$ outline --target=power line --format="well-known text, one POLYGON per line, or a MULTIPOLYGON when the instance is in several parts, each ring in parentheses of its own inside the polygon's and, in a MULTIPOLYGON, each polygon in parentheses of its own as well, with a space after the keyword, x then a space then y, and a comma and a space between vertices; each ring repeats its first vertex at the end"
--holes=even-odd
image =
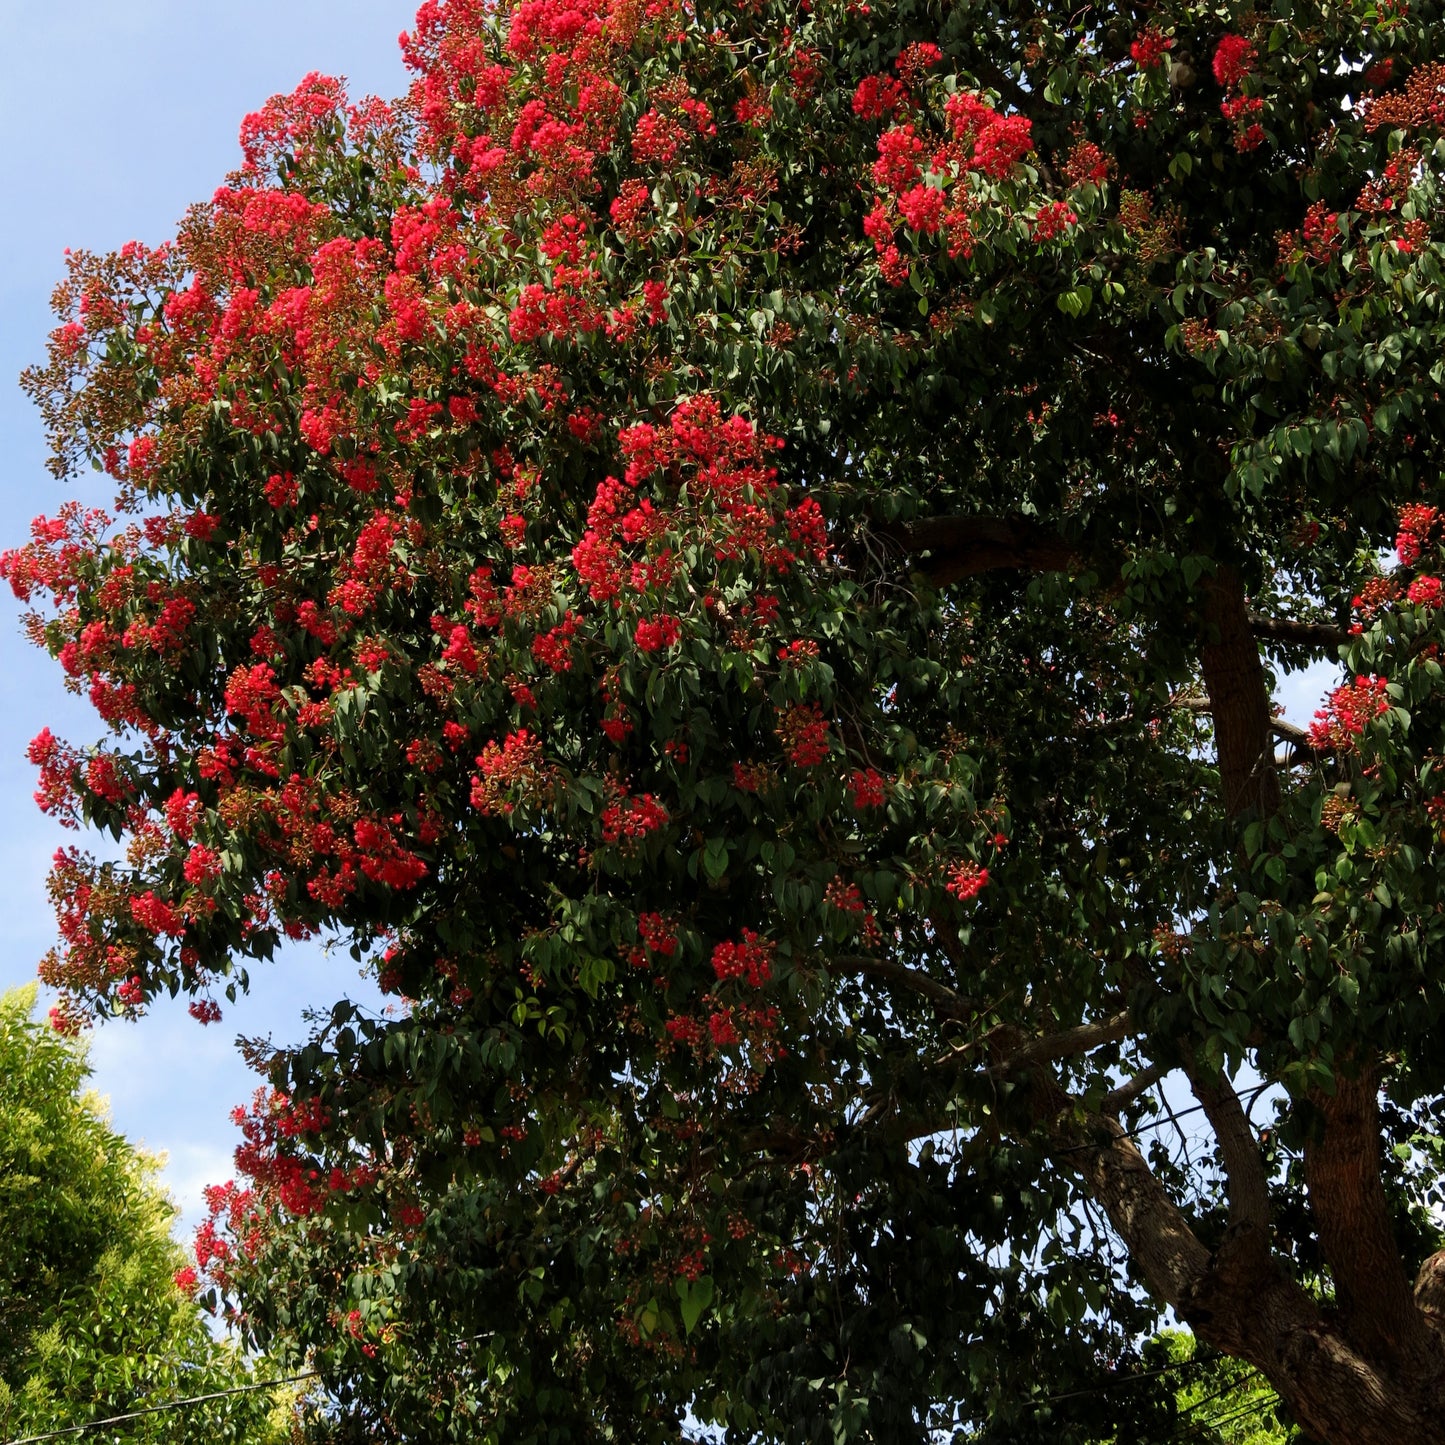
MULTIPOLYGON (((184 1398, 40 1434, 3 1441, 0 1445, 34 1445, 145 1417, 230 1397, 263 1391, 320 1377, 320 1371, 308 1370, 295 1375, 184 1398)), ((472 1336, 459 1338, 452 1342, 457 1346, 467 1345, 490 1337, 493 1332, 483 1332, 472 1336)))
POLYGON ((1210 1394, 1191 1403, 1181 1414, 1181 1418, 1193 1415, 1204 1406, 1248 1384, 1262 1373, 1257 1369, 1252 1368, 1243 1375, 1210 1394))
POLYGON ((318 1371, 310 1370, 293 1376, 240 1386, 196 1396, 188 1397, 44 1433, 22 1437, 0 1443, 0 1445, 32 1445, 76 1435, 149 1416, 235 1396, 258 1392, 318 1377, 318 1371))
POLYGON ((1202 1431, 1210 1430, 1217 1431, 1227 1426, 1235 1424, 1261 1412, 1270 1402, 1264 1399, 1253 1399, 1240 1408, 1226 1415, 1210 1420, 1201 1420, 1186 1439, 1196 1439, 1202 1431))
MULTIPOLYGON (((1171 1111, 1168 1116, 1138 1125, 1133 1129, 1123 1131, 1123 1137, 1130 1138, 1148 1131, 1163 1128, 1181 1118, 1203 1111, 1206 1105, 1196 1104, 1187 1108, 1171 1111)), ((1077 1152, 1098 1151, 1109 1147, 1106 1143, 1077 1145, 1049 1150, 1050 1155, 1060 1156, 1077 1152)), ((1240 1100, 1263 1092, 1262 1087, 1247 1091, 1229 1090, 1240 1100)))

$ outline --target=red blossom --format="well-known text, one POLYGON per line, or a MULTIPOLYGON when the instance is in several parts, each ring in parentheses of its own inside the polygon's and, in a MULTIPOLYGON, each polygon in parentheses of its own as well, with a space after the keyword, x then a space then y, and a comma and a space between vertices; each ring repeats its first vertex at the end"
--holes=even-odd
POLYGON ((634 632, 634 639, 639 650, 646 652, 657 652, 674 646, 680 640, 681 630, 679 621, 676 617, 666 614, 661 614, 655 618, 638 620, 634 632))
POLYGON ((953 865, 949 870, 945 884, 945 890, 961 901, 968 901, 977 897, 988 884, 990 879, 988 870, 969 860, 963 860, 953 865))
POLYGON ((915 231, 931 235, 939 229, 946 206, 946 199, 941 189, 924 185, 916 185, 898 197, 898 209, 905 222, 915 231))
POLYGON ((1078 218, 1074 211, 1063 202, 1049 202, 1039 207, 1032 224, 1032 236, 1035 241, 1041 243, 1054 239, 1065 232, 1070 226, 1077 224, 1078 218))
POLYGON ((1130 44, 1130 56, 1141 69, 1151 69, 1158 65, 1162 59, 1172 47, 1173 42, 1153 26, 1146 26, 1130 44))
POLYGON ((714 947, 712 957, 714 971, 719 981, 742 980, 751 987, 759 988, 769 982, 773 976, 772 959, 774 945, 749 929, 743 929, 741 943, 721 942, 714 947))
POLYGON ((1395 547, 1401 563, 1406 566, 1411 566, 1420 558, 1423 550, 1434 534, 1439 518, 1437 509, 1425 503, 1414 503, 1401 508, 1395 547))
POLYGON ((1231 88, 1238 86, 1246 76, 1251 73, 1257 60, 1257 53, 1254 46, 1241 35, 1227 34, 1220 39, 1211 65, 1216 79, 1221 86, 1231 88))
POLYGON ((886 803, 888 784, 883 775, 875 769, 870 768, 865 770, 854 770, 849 779, 849 791, 852 804, 855 809, 861 811, 871 808, 881 807, 886 803))
POLYGON ((878 120, 888 118, 907 102, 907 92, 903 84, 891 77, 878 75, 866 77, 858 84, 852 100, 852 110, 864 120, 878 120))
POLYGON ((817 704, 800 704, 785 711, 778 719, 778 734, 789 760, 796 766, 805 768, 814 766, 826 759, 830 751, 828 724, 817 704))
POLYGON ((1311 743, 1318 749, 1334 748, 1342 751, 1352 747, 1369 722, 1389 711, 1390 703, 1387 694, 1387 681, 1384 677, 1362 675, 1332 691, 1323 707, 1317 711, 1309 730, 1311 743))
POLYGON ((600 817, 602 841, 608 844, 639 840, 665 827, 670 820, 668 812, 650 792, 633 797, 624 797, 605 808, 600 817))

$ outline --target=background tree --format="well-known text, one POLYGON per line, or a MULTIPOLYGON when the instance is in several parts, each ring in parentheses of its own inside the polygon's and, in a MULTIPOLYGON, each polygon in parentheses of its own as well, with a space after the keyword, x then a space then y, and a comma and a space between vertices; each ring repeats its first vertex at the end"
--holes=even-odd
POLYGON ((685 1409, 741 1438, 906 1440, 952 1430, 1098 1439, 1165 1304, 1207 1344, 1260 1370, 1304 1427, 1335 1445, 1443 1437, 1435 1117, 1441 1100, 1440 680, 1441 18, 1434 4, 1069 6, 992 0, 699 4, 459 0, 423 6, 403 46, 417 81, 403 104, 348 103, 338 82, 315 75, 244 122, 242 168, 160 248, 72 256, 48 365, 29 374, 63 473, 88 460, 117 479, 120 521, 67 504, 3 563, 19 595, 54 602, 29 624, 114 735, 94 751, 36 738, 43 807, 126 838, 123 864, 64 851, 52 876, 62 943, 43 968, 75 1021, 184 991, 203 1022, 281 938, 339 932, 400 1002, 386 1019, 341 1002, 307 1046, 277 1055, 199 1261, 260 1341, 316 1359, 331 1393, 312 1425, 322 1438, 673 1439, 685 1409), (1307 735, 1274 719, 1276 668, 1338 652, 1347 676, 1307 735), (1171 1155, 1157 1129, 1183 1088, 1213 1139, 1204 1158, 1171 1155))
MULTIPOLYGON (((213 1339, 193 1299, 197 1274, 170 1233, 175 1210, 154 1182, 155 1164, 107 1127, 102 1100, 82 1090, 87 1071, 82 1047, 33 1019, 34 987, 0 997, 0 1431, 7 1440, 71 1427, 187 1397, 247 1385, 253 1376, 234 1348, 213 1339)), ((259 1391, 109 1427, 103 1438, 129 1445, 154 1445, 205 1438, 241 1445, 263 1445, 286 1438, 285 1421, 269 1422, 276 1397, 259 1391)))

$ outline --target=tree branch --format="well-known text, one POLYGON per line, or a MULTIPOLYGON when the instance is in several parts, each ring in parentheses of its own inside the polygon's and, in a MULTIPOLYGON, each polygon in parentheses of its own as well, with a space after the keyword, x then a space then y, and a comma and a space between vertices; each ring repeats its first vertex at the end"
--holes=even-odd
POLYGON ((1267 1255, 1270 1208, 1267 1179, 1256 1138, 1237 1095, 1220 1069, 1205 1070, 1194 1061, 1185 1066, 1191 1089, 1214 1131, 1226 1177, 1230 1224, 1235 1228, 1257 1231, 1260 1249, 1267 1255))
POLYGON ((1041 1068, 1033 1076, 1048 1116, 1048 1129, 1053 1141, 1082 1176, 1091 1194, 1103 1208, 1153 1290, 1169 1305, 1183 1312, 1210 1270, 1211 1256, 1117 1119, 1084 1110, 1041 1068))
POLYGON ((1270 701, 1258 647, 1250 626, 1242 580, 1235 569, 1224 564, 1203 584, 1204 602, 1200 663, 1212 713, 1225 812, 1232 819, 1255 808, 1266 816, 1276 812, 1280 801, 1279 781, 1269 743, 1271 724, 1270 701))
POLYGON ((1171 1070, 1169 1065, 1155 1062, 1149 1065, 1131 1078, 1104 1096, 1100 1103, 1100 1112, 1107 1115, 1116 1114, 1165 1077, 1171 1070))
POLYGON ((929 555, 929 563, 923 570, 937 586, 994 570, 1017 569, 1032 571, 1065 570, 1079 561, 1076 552, 1061 539, 1026 519, 1005 519, 970 516, 944 516, 886 529, 883 534, 908 555, 929 555))
POLYGON ((1347 645, 1350 635, 1345 629, 1329 624, 1310 623, 1291 619, 1269 617, 1250 611, 1247 615, 1251 630, 1256 637, 1317 648, 1337 648, 1347 645))
POLYGON ((1128 1011, 1122 1011, 1105 1019, 1073 1027, 1056 1033, 1040 1035, 1017 1046, 1004 1058, 990 1066, 990 1072, 1002 1073, 1025 1067, 1077 1056, 1107 1044, 1118 1042, 1127 1037, 1132 1027, 1132 1018, 1128 1011))
POLYGON ((929 975, 905 965, 866 955, 842 955, 826 959, 825 966, 831 972, 849 972, 877 978, 928 998, 951 1018, 971 1018, 976 1011, 971 1000, 929 975))

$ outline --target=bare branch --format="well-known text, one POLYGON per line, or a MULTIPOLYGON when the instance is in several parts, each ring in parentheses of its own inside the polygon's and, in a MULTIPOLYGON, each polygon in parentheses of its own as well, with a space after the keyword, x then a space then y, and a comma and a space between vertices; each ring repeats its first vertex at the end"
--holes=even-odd
POLYGON ((1100 1103, 1100 1112, 1107 1115, 1115 1115, 1171 1072, 1170 1066, 1159 1063, 1152 1063, 1124 1083, 1104 1096, 1100 1103))
POLYGON ((1055 1061, 1080 1055, 1107 1044, 1119 1042, 1128 1036, 1133 1024, 1129 1011, 1122 1011, 1105 1019, 1077 1026, 1057 1033, 1040 1035, 1012 1049, 1007 1056, 991 1067, 990 1072, 1006 1072, 1023 1067, 1055 1061))
POLYGON ((1267 1179, 1256 1138, 1237 1095, 1220 1069, 1209 1070, 1192 1061, 1186 1068, 1193 1094, 1200 1104, 1214 1131, 1226 1177, 1230 1224, 1234 1226, 1261 1231, 1260 1247, 1266 1250, 1270 1211, 1267 1179))
POLYGON ((1271 723, 1271 729, 1273 733, 1289 742, 1298 750, 1315 754, 1317 750, 1308 731, 1281 718, 1274 718, 1271 723))

